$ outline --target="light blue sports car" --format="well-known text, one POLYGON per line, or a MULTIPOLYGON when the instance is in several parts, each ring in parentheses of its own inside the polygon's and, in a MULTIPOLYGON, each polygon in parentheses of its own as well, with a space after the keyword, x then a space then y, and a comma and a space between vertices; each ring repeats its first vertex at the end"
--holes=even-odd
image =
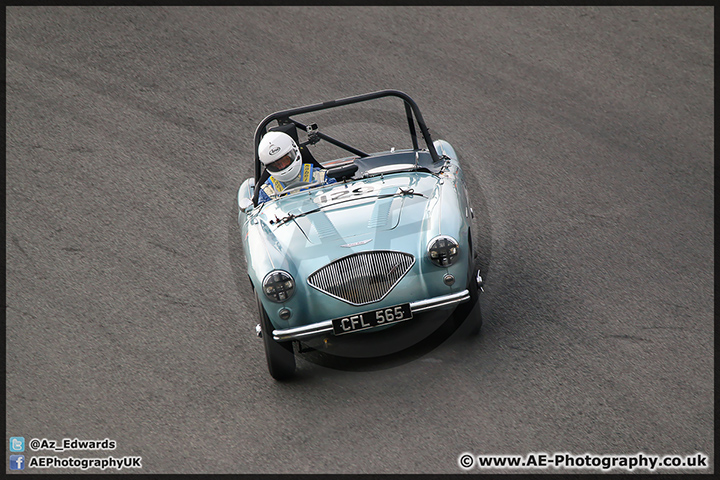
POLYGON ((464 317, 473 310, 473 332, 479 331, 482 321, 478 309, 473 309, 483 282, 474 263, 471 223, 473 216, 457 154, 447 141, 432 139, 417 105, 405 92, 385 90, 273 113, 262 120, 255 132, 255 175, 241 184, 237 197, 243 245, 250 280, 256 296, 259 313, 258 335, 263 339, 269 372, 277 380, 290 378, 296 370, 295 344, 317 345, 346 336, 373 338, 369 333, 411 322, 420 314, 435 309, 456 309, 453 315, 464 317), (411 148, 368 153, 321 132, 315 124, 303 124, 297 118, 312 113, 392 96, 402 100, 411 148), (283 191, 267 202, 258 203, 258 194, 269 175, 258 158, 258 144, 268 131, 282 131, 294 137, 308 160, 327 169, 326 175, 336 183, 308 184, 283 191), (350 153, 321 164, 313 158, 309 148, 321 141, 350 153), (308 139, 300 142, 298 131, 308 139), (417 143, 420 135, 425 145, 417 143))

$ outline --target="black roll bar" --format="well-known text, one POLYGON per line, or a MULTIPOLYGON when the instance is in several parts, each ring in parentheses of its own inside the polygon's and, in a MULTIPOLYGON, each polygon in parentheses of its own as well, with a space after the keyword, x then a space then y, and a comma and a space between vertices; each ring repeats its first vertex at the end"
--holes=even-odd
MULTIPOLYGON (((368 154, 347 144, 325 134, 318 131, 314 134, 319 138, 325 140, 332 144, 336 145, 337 147, 341 148, 361 157, 365 157, 369 156, 368 154)), ((299 128, 307 131, 307 126, 298 121, 292 119, 288 119, 293 123, 299 128)))
MULTIPOLYGON (((256 128, 254 138, 254 148, 255 168, 254 177, 256 190, 260 187, 258 184, 262 171, 261 163, 259 159, 258 147, 261 139, 267 132, 267 125, 276 119, 279 123, 289 122, 298 123, 288 117, 337 107, 390 96, 394 96, 403 100, 408 121, 414 149, 418 149, 417 137, 412 116, 413 113, 429 151, 433 162, 439 162, 439 157, 433 145, 431 137, 417 104, 409 95, 397 90, 382 90, 376 92, 354 96, 276 112, 265 117, 256 128)), ((348 146, 322 133, 319 137, 343 148, 348 146)), ((351 146, 349 152, 355 150, 351 146)))

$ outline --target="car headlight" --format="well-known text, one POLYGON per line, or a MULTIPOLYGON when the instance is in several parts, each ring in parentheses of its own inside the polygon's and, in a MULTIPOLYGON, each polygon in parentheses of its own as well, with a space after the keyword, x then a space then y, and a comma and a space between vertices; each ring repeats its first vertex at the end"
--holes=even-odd
POLYGON ((293 294, 295 290, 295 282, 291 275, 283 271, 276 270, 271 272, 265 276, 262 285, 263 291, 267 298, 272 301, 277 303, 281 303, 289 299, 293 294))
POLYGON ((444 267, 452 265, 457 260, 459 249, 459 245, 456 240, 449 236, 442 235, 432 239, 428 245, 428 255, 431 261, 437 266, 444 267))

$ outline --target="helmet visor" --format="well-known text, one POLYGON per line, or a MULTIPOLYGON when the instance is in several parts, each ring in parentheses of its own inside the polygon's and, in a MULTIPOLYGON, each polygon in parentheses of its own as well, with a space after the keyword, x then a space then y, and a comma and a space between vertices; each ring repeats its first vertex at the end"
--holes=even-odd
POLYGON ((295 157, 294 152, 291 151, 276 161, 266 165, 267 170, 272 173, 276 173, 281 171, 285 169, 293 163, 295 157))

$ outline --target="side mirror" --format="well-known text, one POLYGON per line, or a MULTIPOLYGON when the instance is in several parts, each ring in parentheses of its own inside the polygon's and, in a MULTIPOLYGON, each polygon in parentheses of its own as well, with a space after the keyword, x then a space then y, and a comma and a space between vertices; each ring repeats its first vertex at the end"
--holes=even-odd
POLYGON ((237 200, 239 209, 242 213, 246 214, 254 208, 252 200, 253 194, 254 178, 247 178, 242 184, 238 190, 237 196, 237 200))
POLYGON ((249 210, 252 210, 253 207, 253 203, 251 199, 247 198, 241 198, 238 205, 240 210, 244 213, 248 213, 249 210))

